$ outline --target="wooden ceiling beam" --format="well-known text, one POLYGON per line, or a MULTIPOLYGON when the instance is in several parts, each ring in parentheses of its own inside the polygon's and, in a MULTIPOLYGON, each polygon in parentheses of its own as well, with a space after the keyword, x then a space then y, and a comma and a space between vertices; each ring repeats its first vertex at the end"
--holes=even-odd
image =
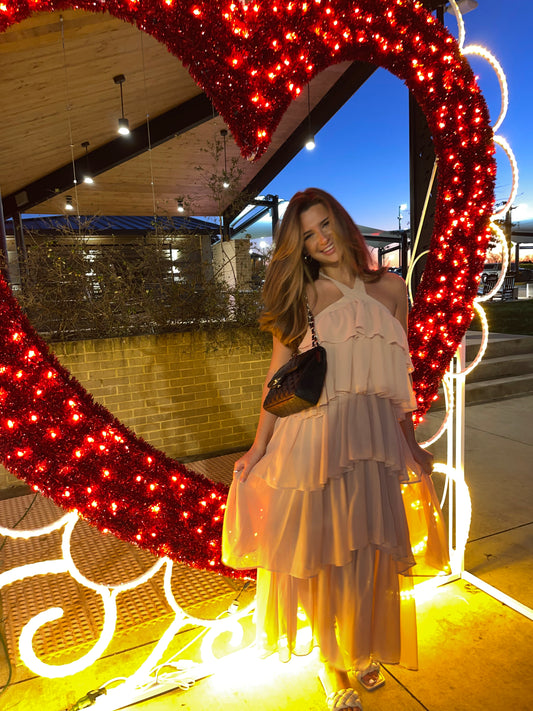
MULTIPOLYGON (((91 175, 94 177, 134 158, 139 155, 180 135, 213 118, 217 114, 207 96, 202 93, 157 117, 150 120, 149 127, 144 123, 132 130, 129 136, 119 137, 88 153, 88 163, 91 175)), ((74 174, 79 184, 82 180, 87 167, 87 157, 83 155, 74 161, 55 170, 3 198, 4 219, 9 219, 18 213, 26 211, 58 194, 74 188, 74 174)))

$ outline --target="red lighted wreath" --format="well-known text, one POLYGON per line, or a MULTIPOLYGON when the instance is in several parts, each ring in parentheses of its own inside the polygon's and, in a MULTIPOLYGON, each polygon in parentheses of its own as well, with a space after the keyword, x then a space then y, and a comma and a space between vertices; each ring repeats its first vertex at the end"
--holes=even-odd
MULTIPOLYGON (((469 324, 489 236, 489 219, 492 211, 495 173, 494 151, 487 109, 469 66, 452 37, 420 3, 409 0, 196 0, 1 0, 0 31, 38 12, 72 8, 107 13, 133 24, 157 39, 181 60, 224 118, 244 156, 255 159, 264 153, 283 114, 311 78, 330 65, 347 60, 367 61, 387 69, 405 82, 427 117, 439 163, 437 204, 434 231, 424 276, 411 312, 409 340, 415 368, 414 381, 420 416, 425 413, 436 396, 439 382, 469 324)), ((133 434, 90 396, 54 357, 25 318, 5 281, 0 283, 0 453, 6 468, 66 509, 73 509, 95 526, 151 551, 199 567, 228 573, 220 561, 220 537, 226 489, 186 469, 133 434)))

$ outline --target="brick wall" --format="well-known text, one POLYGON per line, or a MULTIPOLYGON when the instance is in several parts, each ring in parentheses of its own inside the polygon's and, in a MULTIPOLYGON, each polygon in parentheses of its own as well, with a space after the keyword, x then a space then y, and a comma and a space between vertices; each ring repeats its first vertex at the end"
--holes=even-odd
MULTIPOLYGON (((137 434, 172 457, 181 458, 214 453, 247 447, 253 439, 258 416, 262 384, 268 367, 270 347, 251 342, 249 335, 242 334, 240 346, 212 343, 205 334, 174 333, 155 336, 80 341, 54 344, 54 351, 61 362, 94 397, 137 434)), ((0 489, 21 484, 18 480, 0 467, 0 489)))

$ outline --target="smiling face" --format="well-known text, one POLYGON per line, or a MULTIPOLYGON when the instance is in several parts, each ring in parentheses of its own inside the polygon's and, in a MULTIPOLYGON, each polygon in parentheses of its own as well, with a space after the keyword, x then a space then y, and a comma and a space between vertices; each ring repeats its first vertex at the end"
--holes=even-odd
POLYGON ((304 255, 308 255, 316 261, 322 266, 335 266, 340 263, 342 254, 340 245, 335 238, 330 216, 328 211, 323 204, 319 203, 310 207, 301 213, 300 218, 300 225, 304 243, 303 251, 304 255))

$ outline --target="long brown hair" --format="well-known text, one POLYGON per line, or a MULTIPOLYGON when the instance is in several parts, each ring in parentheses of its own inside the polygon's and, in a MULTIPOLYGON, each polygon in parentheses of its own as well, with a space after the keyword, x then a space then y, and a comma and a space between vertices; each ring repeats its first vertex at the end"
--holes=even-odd
POLYGON ((292 196, 275 237, 275 248, 266 275, 262 295, 264 310, 259 321, 262 330, 269 331, 287 346, 296 349, 307 329, 307 321, 304 296, 306 284, 313 284, 318 277, 320 264, 309 257, 304 261, 304 242, 300 220, 301 214, 313 206, 320 204, 327 210, 334 238, 339 245, 343 260, 360 279, 369 282, 379 280, 386 268, 372 269, 369 250, 356 224, 341 204, 330 194, 318 188, 309 188, 292 196))

